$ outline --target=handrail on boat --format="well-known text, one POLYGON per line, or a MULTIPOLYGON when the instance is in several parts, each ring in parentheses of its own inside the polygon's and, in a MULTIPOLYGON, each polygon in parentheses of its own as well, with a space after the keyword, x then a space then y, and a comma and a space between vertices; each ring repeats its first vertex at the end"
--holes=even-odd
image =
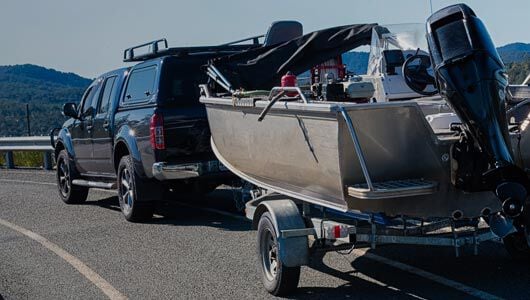
POLYGON ((340 105, 339 111, 340 109, 341 114, 344 119, 347 126, 353 142, 355 150, 361 166, 362 171, 366 181, 368 187, 370 191, 374 191, 374 187, 371 178, 369 174, 364 155, 361 148, 359 140, 354 127, 351 120, 344 107, 340 105))
POLYGON ((261 113, 258 118, 258 122, 261 122, 264 118, 265 116, 276 102, 285 95, 286 91, 281 90, 278 94, 273 97, 261 113))
POLYGON ((305 104, 309 103, 308 102, 307 99, 300 88, 301 87, 273 87, 270 92, 269 96, 269 100, 273 99, 276 93, 276 92, 280 91, 289 92, 297 92, 305 104))

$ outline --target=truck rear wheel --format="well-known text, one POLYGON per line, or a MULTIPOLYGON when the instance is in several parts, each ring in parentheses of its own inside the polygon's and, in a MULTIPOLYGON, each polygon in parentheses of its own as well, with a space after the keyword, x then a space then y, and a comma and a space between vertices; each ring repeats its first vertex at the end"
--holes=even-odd
POLYGON ((126 220, 133 222, 140 222, 148 220, 152 218, 154 210, 154 203, 150 201, 143 202, 138 200, 138 190, 142 188, 143 182, 138 177, 135 172, 133 162, 131 157, 128 155, 121 158, 118 168, 118 180, 117 184, 118 188, 118 195, 120 208, 126 220))
POLYGON ((89 189, 86 187, 76 186, 72 184, 73 179, 77 178, 79 176, 74 164, 72 163, 66 150, 62 149, 57 158, 57 166, 56 175, 58 191, 62 201, 68 204, 77 204, 85 202, 87 198, 89 189))
POLYGON ((300 266, 294 267, 288 267, 284 266, 280 258, 279 251, 279 244, 277 238, 277 233, 270 214, 269 212, 265 212, 261 217, 258 226, 258 245, 259 267, 262 277, 263 284, 268 292, 276 296, 284 295, 296 289, 300 276, 300 266))

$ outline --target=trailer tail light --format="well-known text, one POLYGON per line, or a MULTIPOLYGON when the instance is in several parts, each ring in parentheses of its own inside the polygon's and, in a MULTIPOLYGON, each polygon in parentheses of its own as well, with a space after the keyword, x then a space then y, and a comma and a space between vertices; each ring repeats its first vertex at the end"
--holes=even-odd
POLYGON ((348 237, 350 233, 349 226, 340 224, 333 222, 324 225, 324 237, 328 239, 335 239, 344 238, 348 237))
POLYGON ((150 120, 150 139, 151 147, 154 149, 160 150, 164 150, 165 148, 164 125, 163 116, 158 113, 154 113, 150 120))

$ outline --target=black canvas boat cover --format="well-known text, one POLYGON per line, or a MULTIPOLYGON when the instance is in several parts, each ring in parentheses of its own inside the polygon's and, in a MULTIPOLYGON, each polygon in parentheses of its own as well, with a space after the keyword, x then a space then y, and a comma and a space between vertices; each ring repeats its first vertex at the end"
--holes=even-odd
POLYGON ((248 90, 269 89, 280 84, 281 77, 289 71, 296 75, 303 73, 316 65, 357 47, 370 44, 371 40, 372 28, 378 24, 357 24, 330 28, 313 32, 292 40, 276 45, 254 49, 240 53, 215 59, 209 62, 232 84, 232 87, 236 89, 242 88, 248 90))

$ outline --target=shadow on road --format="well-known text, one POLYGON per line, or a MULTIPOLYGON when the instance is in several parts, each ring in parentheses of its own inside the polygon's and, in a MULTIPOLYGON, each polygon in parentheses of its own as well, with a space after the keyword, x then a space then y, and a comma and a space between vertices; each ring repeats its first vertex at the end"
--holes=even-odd
MULTIPOLYGON (((402 245, 383 246, 369 252, 412 266, 451 280, 503 298, 529 298, 528 285, 530 281, 529 263, 511 259, 506 252, 502 244, 494 242, 486 242, 481 245, 479 256, 472 256, 472 249, 466 249, 460 258, 456 258, 451 247, 425 247, 402 245)), ((318 271, 348 282, 336 288, 308 287, 299 288, 290 298, 322 298, 323 294, 327 298, 357 298, 361 294, 363 299, 379 299, 385 296, 394 299, 410 299, 419 297, 430 299, 447 299, 448 294, 438 291, 453 291, 452 299, 468 299, 470 296, 424 278, 418 275, 397 269, 362 256, 350 262, 347 257, 341 258, 334 254, 333 259, 343 260, 342 264, 350 265, 354 269, 346 272, 330 267, 321 255, 312 259, 308 268, 318 271), (381 283, 387 287, 382 289, 381 283), (376 284, 373 280, 377 281, 381 284, 376 284), (384 290, 385 295, 380 294, 384 290)))
MULTIPOLYGON (((206 211, 200 208, 214 209, 233 214, 244 215, 237 210, 233 197, 232 191, 225 189, 219 189, 207 195, 185 194, 169 193, 164 197, 164 201, 158 203, 155 212, 155 217, 151 220, 144 223, 149 224, 159 224, 179 226, 208 226, 231 231, 247 231, 251 230, 250 223, 226 216, 206 211)), ((97 206, 114 211, 120 212, 119 200, 117 196, 114 196, 94 201, 88 201, 80 205, 86 205, 97 206)))
POLYGON ((111 197, 110 197, 95 201, 87 201, 82 204, 83 205, 88 205, 97 206, 119 212, 121 211, 120 208, 118 198, 117 196, 113 196, 111 197))
MULTIPOLYGON (((346 272, 338 270, 327 265, 324 261, 324 254, 320 254, 312 257, 310 263, 307 267, 317 271, 340 279, 347 282, 335 288, 319 287, 301 287, 296 290, 294 294, 289 296, 290 299, 378 299, 388 298, 389 299, 418 299, 418 296, 430 299, 447 299, 447 298, 422 295, 418 293, 418 287, 414 284, 404 284, 403 277, 399 276, 395 276, 395 272, 386 273, 385 278, 376 279, 379 283, 369 280, 366 276, 373 277, 364 270, 374 270, 374 263, 361 257, 356 259, 354 269, 346 272), (394 277, 394 280, 387 279, 394 277), (384 284, 386 288, 380 285, 384 284)), ((352 264, 345 256, 343 259, 339 258, 339 262, 347 265, 352 264)), ((385 267, 379 269, 379 273, 384 272, 385 267)))

